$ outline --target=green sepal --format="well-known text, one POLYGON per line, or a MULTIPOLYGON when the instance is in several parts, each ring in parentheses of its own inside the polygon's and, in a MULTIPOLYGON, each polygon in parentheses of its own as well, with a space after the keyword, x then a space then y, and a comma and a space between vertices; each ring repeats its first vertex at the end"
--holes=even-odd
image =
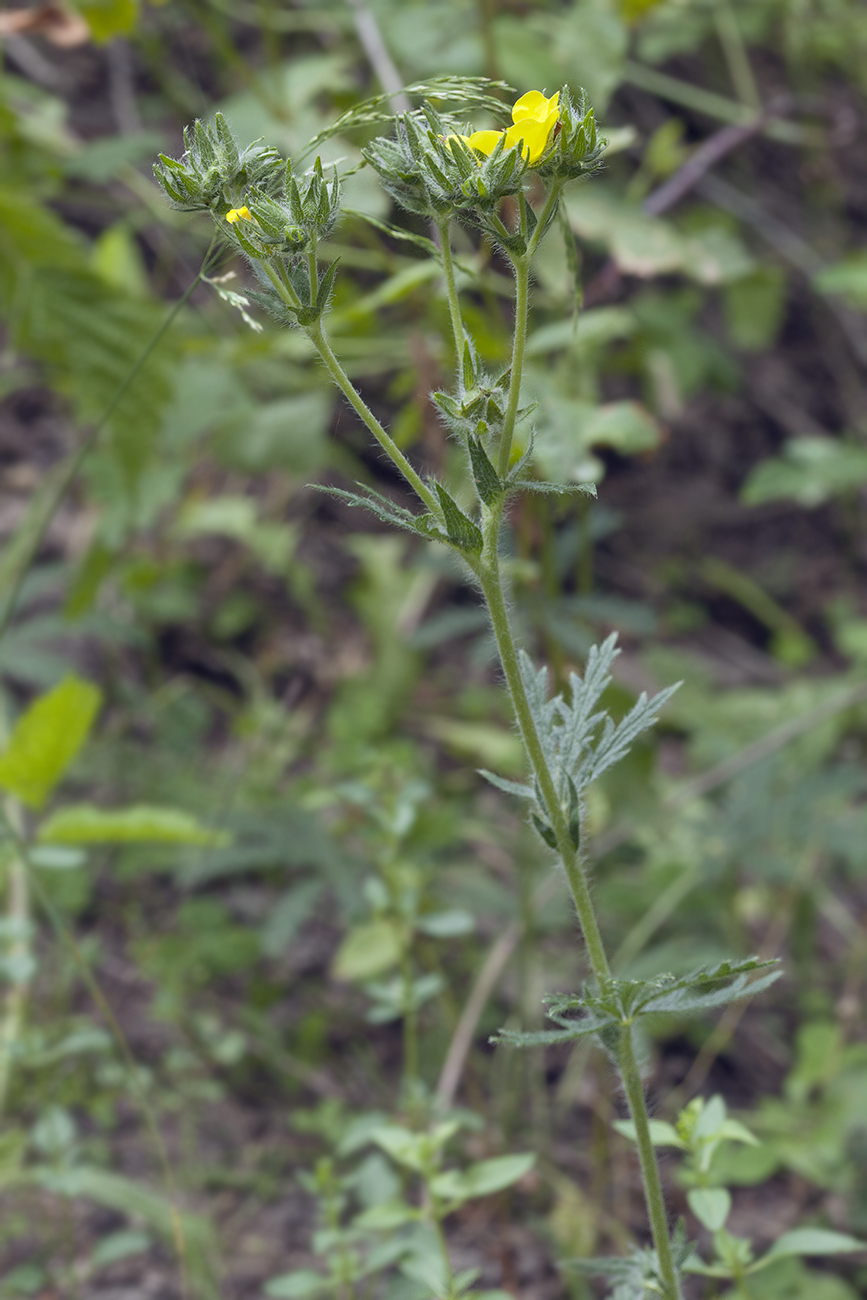
POLYGON ((347 501, 349 505, 365 507, 383 521, 427 539, 444 542, 448 540, 438 527, 432 515, 428 514, 418 516, 391 501, 381 494, 359 484, 367 495, 363 495, 334 487, 317 484, 312 484, 315 489, 347 501))
POLYGON ((449 540, 456 548, 476 555, 480 554, 483 546, 483 536, 478 526, 463 513, 452 498, 438 481, 434 484, 443 512, 444 520, 449 540))
POLYGON ((487 505, 492 505, 503 495, 504 487, 479 438, 470 436, 468 440, 468 447, 474 478, 480 499, 487 505))

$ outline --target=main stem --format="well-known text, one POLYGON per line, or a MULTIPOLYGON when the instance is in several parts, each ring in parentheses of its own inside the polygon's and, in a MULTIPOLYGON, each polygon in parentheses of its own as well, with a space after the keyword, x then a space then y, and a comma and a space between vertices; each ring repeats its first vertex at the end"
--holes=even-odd
MULTIPOLYGON (((548 814, 557 846, 573 898, 594 976, 603 989, 612 977, 583 865, 570 837, 567 812, 561 802, 535 724, 523 681, 504 596, 498 556, 498 544, 502 510, 491 510, 484 527, 485 544, 478 571, 505 676, 524 744, 548 814)), ((664 1199, 657 1161, 650 1135, 648 1114, 630 1026, 623 1026, 617 1057, 631 1119, 635 1126, 646 1205, 666 1300, 680 1300, 680 1291, 670 1246, 664 1199)))

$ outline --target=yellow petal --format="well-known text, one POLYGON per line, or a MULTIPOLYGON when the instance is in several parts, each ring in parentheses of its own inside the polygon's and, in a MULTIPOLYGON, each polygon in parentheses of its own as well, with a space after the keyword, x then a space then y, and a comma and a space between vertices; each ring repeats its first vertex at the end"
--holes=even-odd
POLYGON ((249 210, 245 205, 237 209, 231 209, 226 215, 226 220, 231 223, 236 223, 239 219, 252 220, 251 214, 249 210))
MULTIPOLYGON (((499 142, 503 134, 501 131, 485 130, 472 133, 467 139, 467 143, 484 154, 489 156, 494 150, 499 142)), ((507 132, 507 144, 509 144, 508 136, 507 132)))
POLYGON ((511 147, 521 142, 521 153, 531 165, 540 159, 545 151, 551 129, 546 123, 528 119, 517 123, 506 131, 506 147, 511 147))
POLYGON ((513 107, 512 112, 513 122, 529 120, 542 121, 549 121, 553 115, 554 121, 559 114, 559 91, 549 98, 538 91, 530 91, 520 98, 513 107))

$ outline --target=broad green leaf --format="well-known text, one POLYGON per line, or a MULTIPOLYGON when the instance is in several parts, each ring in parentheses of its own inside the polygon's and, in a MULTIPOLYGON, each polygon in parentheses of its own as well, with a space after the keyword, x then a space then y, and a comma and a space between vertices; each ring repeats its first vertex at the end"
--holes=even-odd
POLYGON ((264 1285, 264 1294, 269 1297, 274 1297, 280 1300, 301 1300, 332 1288, 330 1278, 313 1270, 304 1269, 291 1272, 272 1279, 264 1285))
POLYGON ((741 492, 741 500, 748 505, 758 505, 772 500, 790 499, 807 508, 816 508, 835 495, 853 495, 867 480, 867 451, 855 442, 828 437, 811 435, 791 439, 784 447, 782 457, 764 460, 753 470, 741 492))
POLYGON ((731 1118, 727 1118, 719 1131, 719 1137, 732 1141, 736 1141, 755 1146, 760 1145, 759 1141, 749 1129, 739 1121, 731 1118))
POLYGON ((716 1232, 724 1226, 731 1210, 731 1195, 726 1188, 694 1188, 688 1192, 687 1199, 690 1209, 708 1231, 716 1232))
MULTIPOLYGON (((673 1125, 665 1121, 650 1118, 649 1125, 651 1140, 654 1146, 674 1146, 684 1149, 686 1145, 677 1132, 673 1125)), ((618 1120, 613 1122, 613 1127, 624 1136, 633 1141, 637 1141, 635 1126, 632 1120, 618 1120)))
POLYGON ((86 741, 101 702, 101 694, 95 685, 70 675, 52 690, 35 701, 17 722, 7 747, 0 757, 0 786, 33 809, 42 807, 86 741))
POLYGON ((374 1206, 357 1216, 353 1221, 353 1226, 366 1231, 372 1230, 383 1231, 393 1230, 421 1217, 421 1211, 401 1201, 394 1201, 374 1206))
POLYGON ((471 933, 476 926, 472 914, 466 911, 456 909, 423 915, 416 924, 418 930, 433 937, 442 938, 454 937, 471 933))
POLYGON ((91 843, 162 843, 222 847, 228 844, 231 838, 227 833, 206 828, 196 817, 180 810, 146 805, 135 805, 125 809, 103 810, 87 803, 63 808, 49 817, 40 827, 37 837, 40 843, 80 844, 91 843))
POLYGON ((380 919, 358 927, 349 932, 338 950, 332 965, 332 975, 339 980, 355 981, 369 979, 385 971, 397 963, 401 954, 404 937, 400 928, 390 920, 380 919))
POLYGON ((399 1164, 418 1172, 423 1168, 424 1160, 425 1135, 413 1133, 397 1125, 384 1125, 371 1135, 374 1142, 399 1164))
POLYGON ((867 1251, 867 1242, 843 1233, 820 1228, 806 1227, 786 1232, 772 1245, 769 1251, 747 1271, 752 1272, 759 1271, 777 1259, 786 1256, 819 1256, 867 1251))
POLYGON ((463 1171, 454 1170, 445 1172, 432 1180, 430 1187, 433 1194, 444 1200, 462 1201, 491 1194, 512 1185, 527 1173, 535 1162, 535 1156, 529 1153, 494 1158, 476 1163, 463 1171))

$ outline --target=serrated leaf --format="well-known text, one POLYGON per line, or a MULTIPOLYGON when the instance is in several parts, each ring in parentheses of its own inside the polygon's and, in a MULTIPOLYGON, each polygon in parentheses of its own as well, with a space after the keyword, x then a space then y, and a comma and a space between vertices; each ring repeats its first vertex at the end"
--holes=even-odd
POLYGON ((94 685, 79 678, 70 676, 34 702, 18 720, 5 750, 0 757, 0 786, 34 810, 41 808, 85 743, 100 706, 101 693, 94 685))
POLYGON ((64 807, 41 824, 37 837, 40 843, 53 844, 132 843, 158 843, 224 847, 232 841, 227 833, 207 828, 195 816, 177 809, 146 805, 135 805, 125 809, 103 810, 87 804, 64 807))

